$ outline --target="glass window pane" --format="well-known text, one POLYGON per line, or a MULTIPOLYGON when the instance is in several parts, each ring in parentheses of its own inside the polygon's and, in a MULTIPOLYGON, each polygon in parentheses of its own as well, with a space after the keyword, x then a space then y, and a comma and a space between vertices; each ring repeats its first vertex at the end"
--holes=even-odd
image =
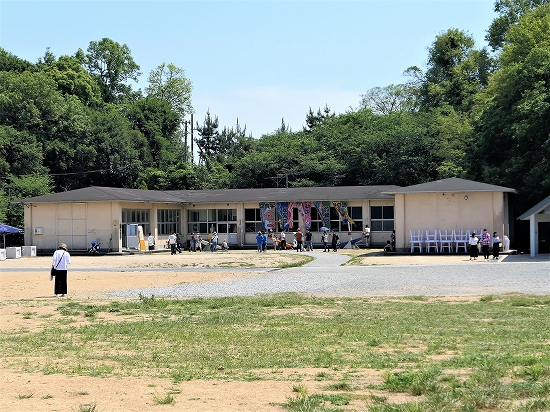
POLYGON ((362 207, 358 207, 356 206, 354 207, 350 207, 351 211, 348 212, 353 220, 361 220, 362 218, 362 207))
POLYGON ((207 209, 200 209, 199 211, 198 209, 199 215, 199 221, 202 222, 206 222, 207 220, 207 209))
POLYGON ((245 231, 250 233, 257 232, 256 225, 256 223, 252 222, 246 222, 245 225, 245 231))
POLYGON ((371 206, 371 219, 382 219, 382 207, 380 206, 371 206))
POLYGON ((199 225, 199 232, 203 234, 208 233, 208 223, 204 222, 201 222, 199 225))
POLYGON ((394 207, 392 206, 384 206, 383 209, 383 219, 394 219, 394 207))
POLYGON ((228 233, 237 233, 237 225, 235 224, 229 224, 229 228, 228 233))
POLYGON ((384 220, 383 223, 383 230, 386 231, 390 232, 394 230, 394 221, 392 220, 384 220))
POLYGON ((218 224, 218 233, 227 233, 227 224, 218 224))
POLYGON ((226 222, 228 219, 227 213, 227 209, 219 209, 217 210, 218 222, 223 221, 221 222, 226 222))
POLYGON ((382 223, 383 222, 379 220, 377 221, 372 221, 371 219, 371 231, 375 232, 376 231, 381 232, 383 228, 382 223))
POLYGON ((256 209, 245 209, 245 221, 249 222, 256 221, 256 209))
MULTIPOLYGON (((236 209, 229 209, 228 212, 228 220, 231 221, 236 221, 237 219, 237 214, 236 209)), ((259 214, 259 210, 258 208, 258 212, 259 214)), ((259 220, 261 220, 260 218, 259 220)))

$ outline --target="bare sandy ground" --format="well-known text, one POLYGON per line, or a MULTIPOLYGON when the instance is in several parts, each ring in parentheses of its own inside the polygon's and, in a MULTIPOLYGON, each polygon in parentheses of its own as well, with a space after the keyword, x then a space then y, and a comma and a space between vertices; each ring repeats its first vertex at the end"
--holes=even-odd
MULTIPOLYGON (((264 254, 248 251, 231 251, 227 253, 185 253, 172 256, 166 253, 92 257, 86 256, 73 256, 68 278, 69 290, 68 298, 56 298, 53 294, 53 283, 49 279, 50 257, 33 257, 0 261, 0 329, 2 333, 12 333, 19 330, 38 331, 61 315, 55 310, 61 302, 71 299, 93 303, 103 301, 105 292, 113 290, 194 282, 210 282, 237 276, 247 276, 301 258, 294 252, 271 252, 264 254), (254 267, 249 271, 237 270, 233 267, 254 267), (167 268, 167 272, 143 270, 167 268), (218 268, 215 272, 208 268, 218 268)), ((2 357, 0 373, 0 411, 79 411, 96 404, 96 411, 161 411, 165 410, 206 411, 284 411, 283 405, 289 397, 294 397, 293 386, 297 384, 307 387, 309 393, 326 392, 327 381, 320 382, 314 379, 319 370, 296 370, 272 371, 274 379, 248 382, 226 381, 191 381, 174 384, 169 380, 147 378, 98 378, 82 376, 46 375, 7 368, 7 360, 2 357), (166 393, 173 393, 176 405, 160 405, 153 399, 165 397, 166 393)), ((472 264, 466 256, 379 256, 375 253, 362 251, 345 251, 355 257, 360 264, 379 265, 455 264, 459 263, 472 264)), ((362 376, 353 384, 364 385, 380 382, 380 371, 363 370, 358 373, 362 376)), ((384 393, 389 402, 410 402, 407 396, 384 393)), ((349 405, 351 410, 366 410, 365 402, 349 405)), ((374 391, 364 391, 365 395, 378 393, 374 391)), ((334 376, 335 382, 342 376, 334 376)))

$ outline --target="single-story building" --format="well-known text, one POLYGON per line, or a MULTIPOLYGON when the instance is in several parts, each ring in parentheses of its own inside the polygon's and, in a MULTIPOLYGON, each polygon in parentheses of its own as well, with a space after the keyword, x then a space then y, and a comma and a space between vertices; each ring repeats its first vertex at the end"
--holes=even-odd
POLYGON ((395 229, 397 250, 410 247, 409 230, 477 230, 486 227, 490 230, 505 233, 509 231, 508 195, 513 189, 454 178, 404 188, 395 185, 373 186, 317 187, 208 190, 174 190, 166 191, 100 187, 91 187, 24 199, 18 202, 25 204, 25 244, 37 246, 37 251, 53 251, 62 241, 72 250, 87 250, 93 241, 102 243, 102 248, 118 251, 136 247, 137 227, 141 226, 145 239, 150 232, 156 237, 157 247, 162 247, 171 233, 180 233, 184 241, 190 239, 193 232, 201 234, 205 240, 210 232, 217 232, 220 242, 225 238, 230 245, 239 247, 255 245, 258 230, 271 230, 278 232, 284 228, 291 233, 298 228, 309 228, 314 234, 313 242, 318 245, 321 241, 320 228, 325 227, 339 231, 341 240, 358 239, 367 224, 371 230, 371 245, 382 247, 395 229))
POLYGON ((534 257, 538 254, 546 253, 550 253, 550 196, 548 196, 519 217, 518 220, 529 220, 530 230, 530 256, 534 257))

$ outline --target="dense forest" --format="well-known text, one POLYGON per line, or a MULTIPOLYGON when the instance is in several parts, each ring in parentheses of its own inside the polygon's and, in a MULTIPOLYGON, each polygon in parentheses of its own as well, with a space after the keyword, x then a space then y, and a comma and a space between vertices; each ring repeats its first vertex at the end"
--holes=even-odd
POLYGON ((406 67, 404 84, 376 87, 358 96, 359 108, 337 115, 328 107, 306 112, 304 130, 292 131, 284 123, 272 133, 260 136, 249 135, 238 125, 221 128, 215 114, 206 113, 191 137, 188 119, 192 111, 192 81, 186 78, 184 69, 163 62, 149 74, 146 90, 132 90, 132 83, 142 75, 129 47, 107 38, 90 42, 86 50, 78 49, 73 56, 55 56, 48 48, 35 64, 18 58, 16 54, 0 48, 0 222, 22 226, 23 208, 12 200, 93 185, 165 190, 174 189, 252 188, 284 186, 323 186, 388 184, 409 185, 455 176, 517 189, 514 212, 521 213, 550 194, 550 5, 548 0, 496 0, 496 17, 487 31, 488 48, 477 48, 470 34, 454 27, 439 34, 428 48, 425 67, 406 67), (194 161, 190 148, 193 143, 198 156, 194 161))

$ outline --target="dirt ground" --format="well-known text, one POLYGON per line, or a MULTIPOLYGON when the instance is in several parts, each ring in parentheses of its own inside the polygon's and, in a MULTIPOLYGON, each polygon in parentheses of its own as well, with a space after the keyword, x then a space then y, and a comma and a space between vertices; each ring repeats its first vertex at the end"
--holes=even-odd
MULTIPOLYGON (((210 282, 237 276, 248 276, 268 267, 275 267, 283 263, 291 263, 298 256, 289 252, 272 252, 260 255, 251 251, 231 251, 227 253, 185 253, 174 256, 164 253, 92 257, 86 256, 72 256, 68 279, 69 293, 64 299, 53 296, 53 283, 49 279, 50 257, 29 257, 0 261, 0 330, 5 333, 20 330, 38 331, 57 314, 56 307, 65 299, 85 300, 91 303, 104 301, 104 292, 112 290, 196 282, 210 282), (234 270, 230 267, 242 267, 253 264, 256 268, 249 271, 234 270), (166 272, 139 270, 150 268, 171 268, 166 272), (227 270, 205 271, 204 268, 226 267, 227 270), (23 315, 32 312, 32 317, 23 315), (172 270, 179 267, 186 270, 172 270)), ((98 378, 81 376, 47 375, 9 369, 3 356, 0 368, 0 410, 9 411, 153 411, 174 410, 197 411, 285 411, 283 405, 289 397, 294 397, 293 385, 304 385, 310 394, 327 391, 325 387, 329 382, 314 379, 321 370, 285 370, 269 371, 274 374, 274 379, 249 382, 223 381, 190 381, 175 384, 169 380, 149 378, 98 378), (173 393, 175 405, 159 405, 154 398, 164 398, 167 393, 173 393)), ((467 256, 379 256, 374 253, 367 257, 359 258, 364 264, 389 265, 464 263, 469 262, 467 256)), ((380 371, 360 370, 357 384, 380 383, 380 371)), ((408 396, 384 393, 389 402, 411 402, 408 396)), ((352 410, 366 410, 365 401, 348 406, 352 410)), ((345 252, 357 256, 365 254, 365 250, 345 252)), ((367 390, 364 395, 379 395, 375 391, 367 390)), ((329 371, 331 376, 337 373, 329 371)))

